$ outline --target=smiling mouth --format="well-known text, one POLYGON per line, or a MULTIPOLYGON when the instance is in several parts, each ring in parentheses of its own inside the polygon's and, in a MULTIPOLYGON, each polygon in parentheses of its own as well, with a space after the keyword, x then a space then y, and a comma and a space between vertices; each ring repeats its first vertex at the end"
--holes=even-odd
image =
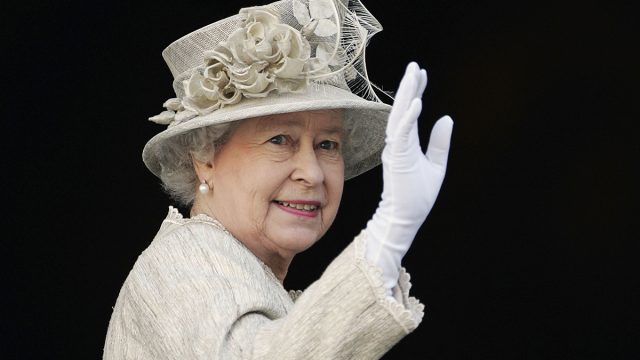
POLYGON ((274 202, 282 206, 298 210, 311 212, 315 211, 320 208, 318 207, 320 206, 310 204, 292 203, 282 201, 274 200, 274 202))

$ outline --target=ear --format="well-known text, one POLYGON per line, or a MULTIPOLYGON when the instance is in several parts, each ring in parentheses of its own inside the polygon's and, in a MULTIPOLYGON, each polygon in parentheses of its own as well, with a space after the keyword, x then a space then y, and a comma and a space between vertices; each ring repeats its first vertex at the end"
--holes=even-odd
POLYGON ((208 183, 210 183, 210 179, 212 179, 214 168, 213 162, 213 158, 209 159, 205 162, 201 161, 197 159, 192 155, 191 157, 195 173, 197 177, 200 182, 204 180, 208 183))

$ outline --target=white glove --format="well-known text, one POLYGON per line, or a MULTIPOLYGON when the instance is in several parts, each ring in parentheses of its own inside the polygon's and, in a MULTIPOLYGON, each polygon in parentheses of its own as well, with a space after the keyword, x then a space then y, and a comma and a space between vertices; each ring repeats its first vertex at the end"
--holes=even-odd
POLYGON ((422 69, 413 61, 408 66, 399 87, 388 121, 386 132, 386 145, 382 154, 383 178, 383 187, 382 198, 375 213, 365 229, 367 238, 366 249, 366 257, 371 263, 379 266, 383 271, 384 284, 389 296, 397 283, 402 259, 408 250, 418 230, 426 218, 434 203, 444 178, 453 123, 450 117, 446 116, 437 121, 432 130, 426 154, 422 154, 419 141, 417 120, 422 108, 421 98, 427 83, 426 71, 422 69))

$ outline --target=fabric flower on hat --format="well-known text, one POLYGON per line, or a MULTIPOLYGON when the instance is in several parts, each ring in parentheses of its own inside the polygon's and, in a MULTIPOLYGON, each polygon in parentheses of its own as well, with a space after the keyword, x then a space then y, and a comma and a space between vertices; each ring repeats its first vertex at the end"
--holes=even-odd
POLYGON ((336 34, 338 31, 338 25, 330 19, 334 16, 334 6, 332 0, 309 0, 308 6, 299 0, 294 0, 293 5, 293 13, 298 22, 303 25, 302 32, 305 35, 315 34, 315 35, 324 37, 336 34))
MULTIPOLYGON (((208 114, 220 108, 237 103, 244 98, 264 98, 274 91, 280 93, 301 91, 309 84, 309 73, 328 72, 328 66, 335 64, 329 59, 333 49, 322 43, 315 46, 315 57, 311 58, 312 48, 302 31, 283 23, 277 15, 267 7, 242 8, 240 15, 243 19, 242 26, 231 33, 228 38, 213 49, 204 52, 204 66, 195 70, 189 78, 183 82, 185 96, 181 99, 170 99, 166 104, 172 105, 160 114, 150 118, 151 121, 172 126, 195 117, 208 114)), ((294 10, 296 17, 306 31, 312 26, 316 29, 311 31, 316 36, 327 36, 335 33, 336 24, 329 19, 333 14, 330 0, 310 0, 308 7, 296 0, 294 10)))
POLYGON ((250 8, 241 10, 240 15, 246 15, 245 26, 232 33, 227 41, 222 45, 230 50, 234 61, 227 64, 230 74, 231 80, 246 98, 265 97, 272 91, 286 92, 297 91, 305 87, 308 80, 304 75, 305 65, 310 56, 311 48, 309 43, 298 30, 288 25, 281 23, 276 15, 263 8, 250 8))

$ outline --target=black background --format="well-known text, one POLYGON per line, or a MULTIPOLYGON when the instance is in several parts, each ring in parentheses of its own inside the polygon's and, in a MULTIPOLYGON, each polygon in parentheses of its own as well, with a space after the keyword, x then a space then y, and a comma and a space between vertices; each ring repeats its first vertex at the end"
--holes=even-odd
MULTIPOLYGON (((638 134, 634 127, 637 117, 638 37, 635 13, 611 2, 593 1, 546 3, 534 1, 368 1, 364 2, 386 29, 372 39, 367 55, 370 78, 387 90, 395 90, 406 64, 413 59, 428 69, 429 77, 420 129, 424 147, 433 121, 447 113, 455 122, 448 174, 438 200, 403 263, 413 275, 413 293, 427 305, 423 324, 394 348, 384 359, 640 359, 638 207, 638 134)), ((121 285, 139 253, 148 245, 171 203, 141 161, 140 152, 146 140, 162 129, 145 118, 160 112, 162 102, 172 96, 171 77, 159 53, 166 45, 190 31, 237 12, 240 7, 268 3, 256 1, 184 1, 168 2, 64 1, 2 3, 1 135, 1 183, 5 200, 3 217, 0 333, 2 358, 100 358, 111 310, 121 285)), ((341 209, 333 229, 313 248, 295 259, 285 283, 288 288, 305 288, 366 223, 376 206, 381 189, 380 168, 347 182, 341 209)))

